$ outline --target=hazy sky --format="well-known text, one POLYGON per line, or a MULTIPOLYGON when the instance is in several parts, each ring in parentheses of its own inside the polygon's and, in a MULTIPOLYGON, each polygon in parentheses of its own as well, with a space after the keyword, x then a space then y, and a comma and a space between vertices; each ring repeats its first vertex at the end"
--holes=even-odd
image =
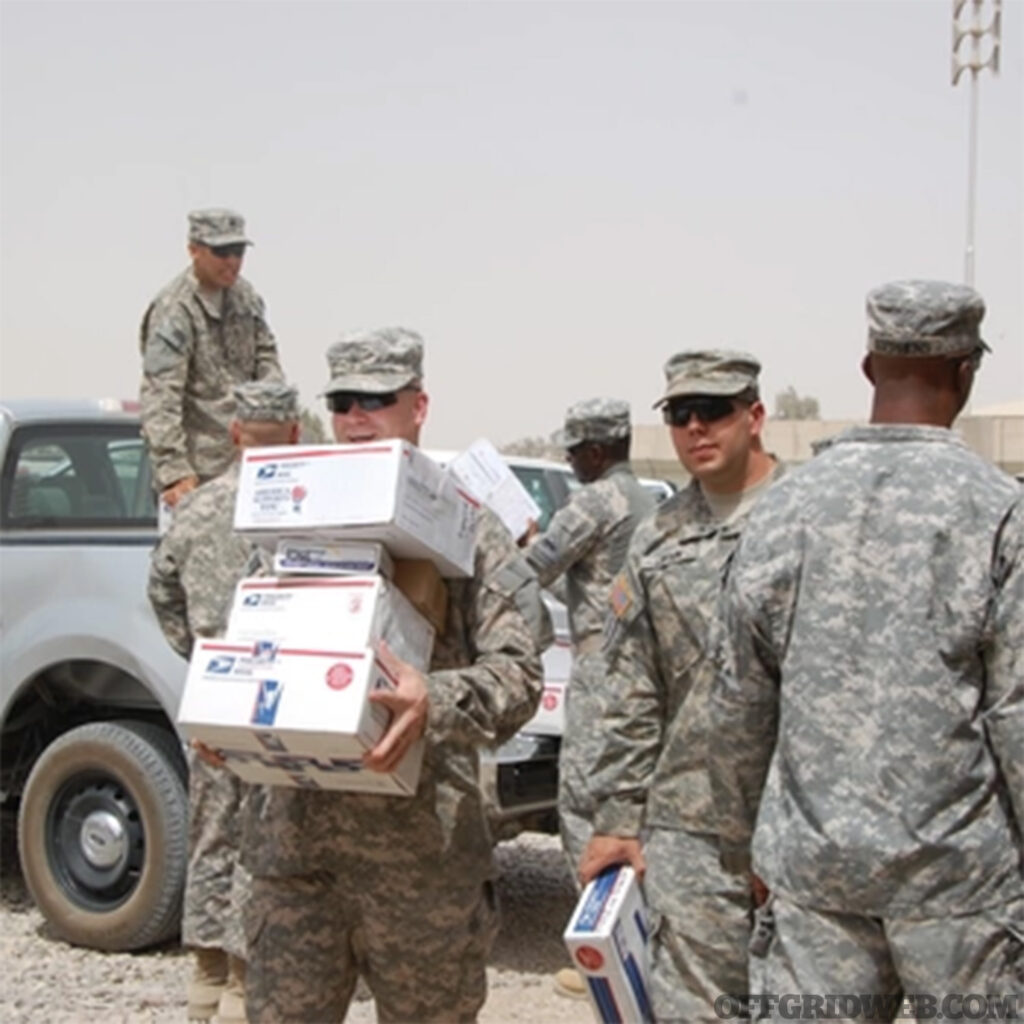
MULTIPOLYGON (((256 242, 243 271, 265 297, 286 370, 311 404, 327 379, 323 351, 345 329, 403 323, 424 333, 432 407, 426 442, 454 448, 485 434, 498 443, 555 429, 570 401, 603 393, 629 399, 638 422, 652 422, 665 359, 678 349, 717 345, 750 349, 763 360, 766 399, 788 385, 819 397, 826 418, 862 416, 869 396, 857 370, 864 344, 863 293, 885 279, 914 276, 962 279, 967 179, 968 84, 950 85, 951 4, 946 0, 908 2, 466 3, 2 2, 0 391, 5 395, 136 395, 139 371, 138 324, 147 302, 185 263, 186 211, 220 204, 240 209, 256 242)), ((1024 395, 1024 3, 1008 0, 1003 6, 1003 73, 981 76, 976 282, 989 304, 985 333, 996 352, 980 374, 975 408, 1024 395)))

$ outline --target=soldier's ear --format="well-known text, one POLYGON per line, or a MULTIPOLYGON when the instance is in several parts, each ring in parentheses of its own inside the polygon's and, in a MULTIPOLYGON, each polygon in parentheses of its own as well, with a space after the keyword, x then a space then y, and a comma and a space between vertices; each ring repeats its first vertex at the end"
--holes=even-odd
POLYGON ((233 446, 237 448, 241 447, 242 439, 242 434, 241 427, 237 419, 232 419, 229 425, 229 431, 233 446))
POLYGON ((873 386, 876 383, 874 373, 871 356, 869 352, 864 357, 862 361, 861 368, 864 375, 873 386))

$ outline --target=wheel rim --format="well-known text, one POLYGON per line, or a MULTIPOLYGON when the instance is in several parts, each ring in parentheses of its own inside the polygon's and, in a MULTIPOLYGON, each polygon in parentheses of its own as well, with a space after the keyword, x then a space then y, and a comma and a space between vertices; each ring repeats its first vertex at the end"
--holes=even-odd
POLYGON ((54 875, 69 898, 79 906, 92 911, 110 911, 128 899, 138 883, 145 857, 145 834, 138 805, 123 784, 105 772, 80 773, 62 784, 48 808, 46 828, 46 850, 54 875))

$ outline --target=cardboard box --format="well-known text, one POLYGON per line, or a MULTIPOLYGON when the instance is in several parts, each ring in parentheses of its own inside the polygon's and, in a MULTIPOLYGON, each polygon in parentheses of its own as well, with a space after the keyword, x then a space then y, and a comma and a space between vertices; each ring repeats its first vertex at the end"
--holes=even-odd
POLYGON ((394 557, 431 559, 444 576, 459 577, 472 576, 478 503, 432 460, 412 444, 397 439, 359 445, 285 446, 246 449, 242 454, 234 528, 264 543, 275 544, 281 538, 299 536, 335 541, 367 540, 383 542, 394 557))
POLYGON ((394 582, 417 611, 427 619, 438 635, 444 633, 447 618, 448 598, 448 589, 437 568, 428 560, 399 560, 394 565, 394 582))
POLYGON ((393 561, 385 546, 378 542, 342 542, 334 543, 312 538, 289 538, 278 541, 273 564, 275 575, 296 574, 300 575, 379 574, 389 578, 393 577, 393 561))
POLYGON ((531 522, 540 522, 541 510, 491 442, 480 438, 452 461, 448 469, 475 498, 490 508, 505 525, 516 539, 522 537, 531 522))
POLYGON ((434 639, 434 629, 395 584, 378 575, 302 577, 296 576, 246 578, 238 583, 230 612, 226 637, 239 641, 257 641, 296 648, 350 652, 376 649, 380 640, 385 640, 396 655, 422 671, 429 668, 434 639))
POLYGON ((199 639, 194 648, 177 720, 186 737, 197 739, 224 754, 228 768, 247 782, 410 796, 416 791, 424 747, 419 740, 391 774, 368 771, 362 765, 361 756, 378 741, 389 723, 388 710, 368 700, 370 692, 395 685, 371 650, 351 651, 314 650, 228 640, 199 639))
POLYGON ((648 983, 648 924, 641 891, 632 868, 622 865, 605 870, 585 888, 563 935, 574 965, 586 981, 591 1002, 597 1020, 609 1024, 624 1024, 628 1022, 653 1022, 648 983))
POLYGON ((527 732, 544 735, 561 736, 565 730, 566 701, 572 664, 572 652, 569 640, 556 640, 542 655, 544 674, 544 688, 536 715, 522 728, 527 732))

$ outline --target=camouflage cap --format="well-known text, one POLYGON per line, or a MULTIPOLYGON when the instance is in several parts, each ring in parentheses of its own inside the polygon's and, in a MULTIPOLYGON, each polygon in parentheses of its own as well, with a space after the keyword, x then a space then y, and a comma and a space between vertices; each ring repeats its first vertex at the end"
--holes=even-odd
POLYGON ((758 360, 750 354, 738 351, 710 349, 686 351, 675 354, 665 363, 666 391, 653 407, 658 408, 671 398, 688 395, 711 395, 734 396, 751 389, 756 391, 761 366, 758 360))
POLYGON ((235 418, 240 421, 253 422, 291 422, 299 419, 298 393, 296 388, 278 380, 262 380, 247 382, 234 387, 233 392, 235 400, 235 418))
POLYGON ((975 290, 965 285, 933 280, 905 280, 885 284, 869 291, 866 301, 868 325, 868 351, 895 357, 945 357, 968 353, 979 348, 990 351, 978 332, 985 312, 984 300, 975 290))
POLYGON ((393 392, 423 379, 423 340, 416 332, 399 327, 345 333, 327 352, 330 379, 325 389, 325 394, 341 391, 372 393, 393 392))
POLYGON ((226 209, 214 208, 193 211, 188 214, 189 231, 188 238, 189 242, 198 243, 208 246, 217 246, 233 244, 253 244, 245 235, 244 218, 236 212, 226 209))
POLYGON ((565 415, 564 427, 554 435, 555 443, 568 449, 583 442, 610 443, 629 437, 631 431, 630 420, 630 407, 625 401, 608 398, 594 398, 578 402, 569 407, 565 415))

